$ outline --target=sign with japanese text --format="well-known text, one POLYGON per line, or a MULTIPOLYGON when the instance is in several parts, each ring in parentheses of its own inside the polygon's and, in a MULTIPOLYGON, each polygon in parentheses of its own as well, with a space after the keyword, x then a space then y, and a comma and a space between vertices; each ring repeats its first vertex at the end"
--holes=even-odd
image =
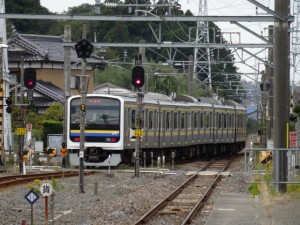
POLYGON ((49 183, 43 183, 40 188, 40 191, 43 196, 50 196, 53 192, 53 188, 51 184, 49 183))

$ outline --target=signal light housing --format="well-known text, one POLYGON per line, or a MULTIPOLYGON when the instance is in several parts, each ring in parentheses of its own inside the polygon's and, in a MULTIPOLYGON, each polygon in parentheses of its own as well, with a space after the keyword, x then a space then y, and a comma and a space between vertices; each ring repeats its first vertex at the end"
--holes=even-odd
POLYGON ((145 83, 145 79, 144 68, 140 66, 135 66, 132 70, 132 85, 137 88, 139 88, 143 87, 144 83, 145 83))
POLYGON ((12 99, 9 97, 8 97, 5 102, 6 102, 7 108, 6 106, 6 111, 7 113, 11 113, 12 111, 12 99))
POLYGON ((93 50, 93 46, 94 47, 88 40, 84 39, 80 40, 75 46, 75 48, 77 55, 78 58, 89 58, 93 50))
POLYGON ((24 73, 24 83, 25 87, 29 89, 33 89, 36 85, 36 70, 33 68, 25 68, 24 73))

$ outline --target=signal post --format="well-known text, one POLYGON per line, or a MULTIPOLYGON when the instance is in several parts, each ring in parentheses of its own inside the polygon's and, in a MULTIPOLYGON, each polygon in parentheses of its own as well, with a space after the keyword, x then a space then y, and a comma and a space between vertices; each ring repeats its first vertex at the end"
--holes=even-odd
POLYGON ((80 193, 84 193, 84 159, 85 137, 85 131, 86 101, 86 96, 88 84, 88 76, 84 74, 86 74, 86 58, 89 58, 93 50, 93 46, 89 41, 85 39, 86 37, 86 30, 87 28, 85 23, 83 26, 83 39, 78 42, 75 46, 76 54, 77 52, 77 57, 82 59, 82 74, 80 77, 80 85, 81 103, 80 110, 81 108, 80 115, 80 140, 79 161, 79 191, 80 193))
POLYGON ((132 70, 132 84, 134 88, 138 90, 137 93, 137 112, 135 116, 135 121, 136 129, 134 133, 135 137, 136 137, 135 152, 135 177, 139 177, 140 157, 140 148, 141 136, 143 135, 141 130, 142 126, 142 117, 143 109, 142 102, 144 93, 143 88, 145 81, 145 76, 144 69, 141 65, 142 61, 141 60, 141 55, 139 55, 136 60, 136 65, 132 70))

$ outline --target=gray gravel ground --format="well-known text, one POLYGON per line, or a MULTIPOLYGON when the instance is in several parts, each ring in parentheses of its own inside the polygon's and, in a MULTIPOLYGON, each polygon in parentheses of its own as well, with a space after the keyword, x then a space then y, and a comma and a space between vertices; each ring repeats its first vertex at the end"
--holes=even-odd
MULTIPOLYGON (((79 193, 79 178, 77 177, 60 179, 59 182, 64 185, 64 189, 56 193, 54 199, 54 225, 99 225, 132 224, 148 211, 152 207, 173 191, 174 187, 182 184, 188 178, 183 173, 167 174, 161 171, 149 173, 141 173, 139 178, 133 177, 133 173, 126 173, 113 171, 114 176, 109 176, 105 173, 98 173, 94 175, 84 177, 84 187, 85 193, 79 193), (98 187, 95 194, 96 182, 98 187)), ((22 185, 14 188, 0 191, 0 219, 0 225, 12 225, 21 224, 21 220, 26 220, 30 225, 30 204, 23 198, 29 192, 28 185, 22 185)), ((209 200, 209 204, 204 210, 208 216, 212 208, 213 203, 221 191, 228 192, 245 192, 247 188, 243 181, 243 159, 241 159, 231 165, 230 170, 233 176, 224 177, 219 187, 216 192, 209 200)), ((34 224, 39 225, 45 224, 45 202, 42 197, 33 205, 34 215, 34 224)), ((196 220, 195 224, 204 224, 207 217, 203 216, 196 220)), ((193 164, 186 166, 189 170, 193 169, 193 164)), ((183 171, 185 166, 180 167, 183 171)))

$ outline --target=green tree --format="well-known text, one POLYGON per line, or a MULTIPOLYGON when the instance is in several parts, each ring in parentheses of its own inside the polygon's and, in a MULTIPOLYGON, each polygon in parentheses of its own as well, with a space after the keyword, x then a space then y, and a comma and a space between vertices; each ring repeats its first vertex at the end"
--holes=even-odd
MULTIPOLYGON (((46 8, 40 5, 40 0, 6 0, 5 3, 5 9, 6 13, 29 14, 40 14, 44 15, 53 14, 46 8)), ((12 24, 14 26, 19 33, 40 34, 46 34, 54 25, 55 27, 56 22, 52 20, 27 20, 11 19, 9 24, 8 22, 8 30, 10 30, 12 24)))
POLYGON ((48 108, 44 116, 45 116, 43 122, 42 120, 43 128, 43 134, 44 142, 46 143, 48 134, 59 134, 63 133, 63 116, 64 110, 63 106, 59 103, 54 103, 48 108))

